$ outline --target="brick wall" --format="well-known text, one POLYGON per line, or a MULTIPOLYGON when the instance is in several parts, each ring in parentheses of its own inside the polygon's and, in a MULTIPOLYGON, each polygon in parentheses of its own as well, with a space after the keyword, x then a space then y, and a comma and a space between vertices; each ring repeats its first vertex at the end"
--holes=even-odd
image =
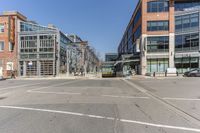
POLYGON ((16 41, 17 42, 15 34, 16 26, 16 21, 17 17, 13 16, 0 16, 0 23, 3 24, 4 24, 4 28, 5 28, 3 33, 0 33, 0 41, 4 41, 4 50, 0 52, 0 60, 4 63, 0 66, 3 67, 3 77, 6 78, 10 77, 11 70, 7 70, 7 64, 8 62, 12 62, 13 64, 13 70, 17 70, 17 45, 16 41), (9 50, 9 43, 12 43, 14 46, 14 50, 12 51, 9 50))

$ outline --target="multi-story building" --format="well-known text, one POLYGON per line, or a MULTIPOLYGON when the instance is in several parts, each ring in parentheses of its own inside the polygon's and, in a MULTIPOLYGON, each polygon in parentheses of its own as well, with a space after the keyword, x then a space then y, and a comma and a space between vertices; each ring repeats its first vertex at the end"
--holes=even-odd
POLYGON ((62 73, 66 73, 67 69, 67 55, 66 53, 67 49, 67 45, 72 43, 70 39, 57 28, 55 26, 51 25, 46 26, 42 26, 34 22, 26 21, 19 21, 19 51, 18 49, 19 66, 18 71, 20 72, 19 76, 57 76, 62 73))
POLYGON ((99 60, 96 53, 94 49, 90 47, 87 41, 83 41, 79 36, 75 35, 67 35, 71 40, 73 42, 71 46, 68 47, 70 52, 70 70, 73 70, 78 73, 82 72, 87 73, 91 73, 96 72, 99 67, 99 60))
POLYGON ((19 13, 14 11, 9 12, 4 12, 3 15, 0 15, 0 77, 9 78, 15 71, 15 75, 24 77, 31 76, 59 76, 60 74, 64 74, 77 71, 90 72, 95 71, 99 60, 98 59, 93 49, 89 46, 87 42, 82 41, 81 38, 75 35, 66 35, 56 27, 51 24, 47 26, 43 26, 33 21, 29 21, 26 17, 19 13))
POLYGON ((105 62, 116 61, 118 57, 118 54, 116 53, 106 53, 105 56, 105 62))
POLYGON ((1 77, 7 78, 11 76, 11 72, 13 71, 17 71, 18 67, 18 29, 19 31, 18 22, 21 21, 26 21, 26 17, 21 14, 18 12, 10 11, 12 12, 3 12, 2 16, 1 14, 0 17, 0 77, 3 76, 1 77))
POLYGON ((191 69, 200 67, 200 52, 199 39, 200 31, 199 33, 200 1, 198 0, 139 0, 138 4, 127 27, 121 42, 118 48, 118 52, 122 60, 131 60, 127 63, 121 63, 122 67, 124 67, 127 65, 132 67, 132 69, 135 69, 137 73, 142 75, 149 74, 156 72, 165 72, 167 68, 172 68, 176 67, 179 72, 182 73, 186 71, 191 69))

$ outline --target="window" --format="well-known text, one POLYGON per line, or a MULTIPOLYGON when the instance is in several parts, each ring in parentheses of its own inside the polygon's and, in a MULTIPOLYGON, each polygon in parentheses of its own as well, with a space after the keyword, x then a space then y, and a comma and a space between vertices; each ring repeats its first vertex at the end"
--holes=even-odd
POLYGON ((148 21, 147 24, 147 31, 168 31, 169 29, 169 21, 148 21))
POLYGON ((198 27, 199 25, 199 14, 195 13, 197 14, 194 14, 190 15, 190 24, 191 22, 190 26, 193 27, 198 27))
POLYGON ((183 28, 186 29, 190 27, 190 16, 188 15, 186 15, 182 17, 182 20, 183 28))
POLYGON ((192 8, 198 8, 199 5, 200 7, 200 1, 198 0, 190 0, 188 1, 175 1, 175 11, 184 11, 185 9, 192 8))
POLYGON ((169 2, 164 0, 156 0, 158 1, 154 1, 148 2, 147 7, 147 12, 165 12, 169 11, 169 2))
POLYGON ((0 51, 3 51, 4 49, 4 42, 2 41, 0 41, 0 51))
POLYGON ((182 51, 182 35, 178 35, 177 37, 176 35, 175 42, 175 47, 176 51, 182 51))
POLYGON ((193 14, 180 16, 176 16, 175 21, 175 28, 176 32, 188 31, 189 30, 199 29, 199 13, 197 13, 193 14))
POLYGON ((159 72, 165 72, 169 66, 169 59, 148 59, 147 62, 147 71, 148 73, 159 72))
POLYGON ((192 34, 176 35, 175 40, 175 50, 178 51, 188 51, 193 50, 191 51, 199 50, 199 35, 198 33, 194 33, 192 34))
POLYGON ((135 26, 141 17, 141 7, 136 14, 134 19, 133 22, 134 27, 135 26))
POLYGON ((133 36, 133 41, 135 42, 141 35, 141 27, 142 29, 141 25, 139 26, 138 27, 135 32, 133 36))
POLYGON ((10 42, 9 43, 9 51, 13 51, 14 49, 14 44, 10 42))
POLYGON ((0 33, 3 33, 4 31, 4 27, 5 29, 4 24, 0 24, 0 33))
POLYGON ((168 36, 165 36, 161 37, 148 37, 147 40, 147 51, 148 53, 155 52, 168 52, 169 50, 169 38, 168 36))
POLYGON ((182 30, 182 18, 180 17, 176 17, 175 23, 175 27, 176 31, 178 31, 182 30))
POLYGON ((180 58, 175 58, 175 65, 179 73, 183 73, 192 69, 200 68, 199 67, 199 58, 197 57, 184 57, 180 58))
POLYGON ((6 66, 7 70, 11 71, 12 69, 13 71, 13 62, 7 62, 6 66))

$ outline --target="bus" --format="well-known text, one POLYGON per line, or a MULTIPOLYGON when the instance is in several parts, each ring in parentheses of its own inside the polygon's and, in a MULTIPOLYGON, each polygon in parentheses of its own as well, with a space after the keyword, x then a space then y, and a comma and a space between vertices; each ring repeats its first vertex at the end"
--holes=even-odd
POLYGON ((115 68, 113 63, 104 63, 102 66, 102 77, 116 77, 116 73, 115 68))

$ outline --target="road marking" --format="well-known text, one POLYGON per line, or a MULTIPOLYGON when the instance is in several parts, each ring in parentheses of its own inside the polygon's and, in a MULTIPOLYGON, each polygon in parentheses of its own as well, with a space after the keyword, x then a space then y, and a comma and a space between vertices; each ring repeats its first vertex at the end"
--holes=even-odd
POLYGON ((138 97, 134 96, 136 97, 132 96, 125 96, 111 95, 100 95, 103 97, 109 97, 114 98, 118 98, 131 99, 149 99, 149 97, 138 97))
POLYGON ((81 80, 75 80, 71 81, 58 84, 47 86, 41 87, 36 89, 32 89, 27 91, 28 92, 36 91, 44 89, 51 87, 57 87, 63 85, 65 85, 73 83, 80 81, 81 80))
MULTIPOLYGON (((26 91, 29 93, 33 93, 44 94, 48 94, 63 95, 82 95, 82 93, 78 93, 66 92, 51 92, 47 91, 49 92, 41 91, 26 91)), ((140 97, 126 96, 111 95, 98 95, 96 96, 105 97, 116 98, 131 99, 149 99, 149 97, 140 97)))
POLYGON ((18 86, 14 86, 1 89, 0 88, 0 92, 2 90, 12 89, 15 88, 26 87, 38 85, 43 83, 47 83, 46 82, 42 82, 42 83, 31 84, 27 84, 18 86))
POLYGON ((50 94, 63 95, 81 95, 81 93, 77 93, 65 92, 51 92, 37 91, 28 91, 29 93, 33 93, 46 94, 50 94))
POLYGON ((113 117, 108 117, 97 115, 92 115, 80 113, 64 111, 52 110, 46 109, 30 108, 24 107, 8 106, 0 106, 0 108, 7 109, 13 109, 20 110, 33 111, 44 112, 53 113, 69 115, 84 117, 94 118, 97 119, 101 119, 112 120, 112 121, 116 120, 124 123, 128 123, 141 125, 155 127, 161 128, 172 129, 186 131, 191 131, 200 133, 200 129, 195 128, 191 128, 175 126, 166 125, 150 123, 138 121, 123 119, 121 119, 117 118, 117 119, 113 117))
POLYGON ((194 124, 198 125, 199 127, 200 125, 200 119, 186 112, 180 108, 179 108, 172 103, 171 103, 155 94, 147 90, 140 86, 139 86, 136 84, 132 82, 127 80, 122 80, 128 84, 141 92, 142 92, 151 98, 164 105, 165 106, 170 110, 176 113, 180 116, 186 119, 194 124))
POLYGON ((167 97, 162 99, 167 100, 171 100, 184 101, 200 101, 200 99, 196 99, 184 98, 169 98, 167 97))

